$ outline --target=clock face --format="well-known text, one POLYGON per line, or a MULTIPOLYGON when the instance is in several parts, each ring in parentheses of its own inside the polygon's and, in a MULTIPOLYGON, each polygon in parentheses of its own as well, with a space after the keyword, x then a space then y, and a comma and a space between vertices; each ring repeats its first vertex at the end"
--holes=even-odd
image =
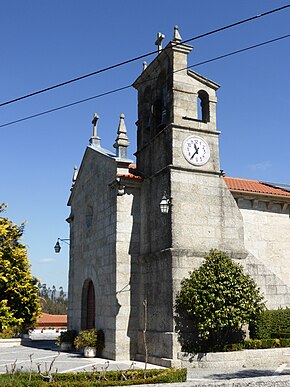
POLYGON ((203 138, 196 136, 189 136, 184 140, 183 145, 183 154, 187 161, 192 164, 200 166, 206 164, 208 161, 210 157, 210 150, 208 144, 203 138))

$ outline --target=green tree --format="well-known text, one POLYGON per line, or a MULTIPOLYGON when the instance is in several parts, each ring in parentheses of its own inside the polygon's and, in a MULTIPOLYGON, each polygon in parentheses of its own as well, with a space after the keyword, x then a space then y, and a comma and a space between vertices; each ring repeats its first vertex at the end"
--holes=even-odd
MULTIPOLYGON (((29 262, 27 256, 27 251, 25 245, 20 242, 24 229, 24 225, 18 226, 8 219, 4 217, 0 217, 0 332, 9 327, 17 327, 20 329, 28 328, 34 325, 39 314, 40 308, 38 289, 36 285, 36 279, 31 275, 29 262)), ((0 204, 0 213, 4 212, 6 205, 0 204)))
POLYGON ((198 351, 221 350, 225 344, 241 340, 241 329, 244 324, 254 321, 264 308, 263 297, 260 293, 259 289, 252 278, 244 273, 242 266, 232 261, 225 253, 215 250, 211 250, 204 262, 199 268, 192 271, 189 278, 184 279, 181 284, 181 289, 176 298, 175 310, 176 312, 176 328, 184 351, 198 351))

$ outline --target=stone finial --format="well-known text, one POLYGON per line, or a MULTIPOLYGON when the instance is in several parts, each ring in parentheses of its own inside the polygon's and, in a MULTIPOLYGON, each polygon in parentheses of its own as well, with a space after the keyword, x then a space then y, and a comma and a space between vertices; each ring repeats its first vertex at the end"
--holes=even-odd
POLYGON ((72 183, 71 190, 75 184, 78 174, 78 168, 75 164, 74 166, 74 170, 72 179, 72 183))
POLYGON ((93 129, 93 134, 89 141, 91 146, 98 147, 100 146, 100 137, 97 136, 97 123, 99 119, 99 117, 97 113, 94 113, 93 120, 92 119, 93 129))
POLYGON ((117 135, 116 141, 114 145, 116 149, 116 155, 118 158, 122 158, 126 159, 127 157, 127 148, 129 145, 128 137, 127 136, 127 132, 124 119, 124 115, 123 112, 120 116, 120 118, 117 135))
POLYGON ((179 30, 177 25, 174 26, 174 31, 173 42, 181 43, 180 42, 182 41, 181 34, 180 36, 179 30))
POLYGON ((97 124, 99 117, 97 113, 94 113, 94 116, 92 121, 93 127, 93 137, 97 137, 97 124))
POLYGON ((165 35, 160 32, 158 32, 157 35, 157 39, 155 43, 155 46, 156 44, 158 48, 158 52, 159 54, 162 50, 162 41, 164 40, 165 36, 165 35))
POLYGON ((147 62, 145 60, 143 63, 143 71, 146 70, 147 66, 147 62))

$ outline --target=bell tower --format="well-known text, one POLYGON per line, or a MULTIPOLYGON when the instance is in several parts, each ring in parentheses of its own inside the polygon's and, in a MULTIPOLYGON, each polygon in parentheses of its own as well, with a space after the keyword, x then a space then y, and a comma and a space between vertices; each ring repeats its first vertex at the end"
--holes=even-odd
MULTIPOLYGON (((148 66, 144 66, 143 72, 133 84, 138 91, 137 169, 142 173, 144 178, 141 190, 140 241, 141 282, 140 298, 147 301, 148 313, 149 358, 150 352, 159 358, 176 359, 176 354, 179 348, 174 326, 174 306, 176 294, 179 289, 181 281, 195 267, 199 266, 204 256, 212 249, 218 249, 226 252, 233 258, 241 259, 247 256, 244 246, 243 223, 241 214, 221 175, 218 139, 220 133, 216 127, 216 92, 220 85, 187 68, 187 57, 193 47, 183 43, 176 25, 173 38, 163 50, 161 45, 163 35, 159 33, 157 37, 158 55, 148 66), (168 214, 161 214, 158 206, 164 191, 171 200, 172 205, 168 214)), ((139 348, 139 353, 144 353, 144 348, 139 348)))
MULTIPOLYGON (((218 139, 219 133, 216 128, 216 91, 220 85, 206 78, 187 68, 187 57, 193 47, 181 43, 181 38, 177 26, 175 26, 173 40, 162 50, 149 66, 145 66, 142 73, 134 83, 134 87, 138 90, 138 117, 137 168, 146 174, 148 170, 151 174, 156 169, 170 164, 194 170, 197 165, 196 171, 206 171, 220 174, 218 139), (190 152, 186 157, 186 145, 178 144, 178 140, 185 140, 184 133, 191 136, 200 135, 208 146, 209 156, 206 163, 204 163, 202 149, 199 150, 196 143, 196 157, 192 157, 194 152, 190 152), (147 165, 148 155, 157 142, 161 145, 159 137, 166 134, 167 138, 156 154, 150 154, 151 165, 147 165), (180 154, 180 145, 183 152, 183 159, 180 154), (173 136, 167 136, 170 131, 173 136)), ((191 145, 194 149, 194 146, 189 140, 187 147, 189 153, 191 145)))

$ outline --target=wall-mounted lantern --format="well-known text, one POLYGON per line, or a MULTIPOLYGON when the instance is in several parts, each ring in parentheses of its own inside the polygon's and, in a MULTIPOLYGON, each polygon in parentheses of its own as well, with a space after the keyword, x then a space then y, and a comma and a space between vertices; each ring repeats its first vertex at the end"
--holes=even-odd
POLYGON ((70 243, 69 244, 70 239, 66 239, 58 238, 56 243, 54 247, 55 253, 60 253, 61 247, 61 246, 60 242, 63 242, 69 245, 70 243))
POLYGON ((160 209, 161 213, 168 213, 170 208, 172 205, 172 198, 167 195, 166 191, 164 191, 163 195, 159 204, 160 209))

